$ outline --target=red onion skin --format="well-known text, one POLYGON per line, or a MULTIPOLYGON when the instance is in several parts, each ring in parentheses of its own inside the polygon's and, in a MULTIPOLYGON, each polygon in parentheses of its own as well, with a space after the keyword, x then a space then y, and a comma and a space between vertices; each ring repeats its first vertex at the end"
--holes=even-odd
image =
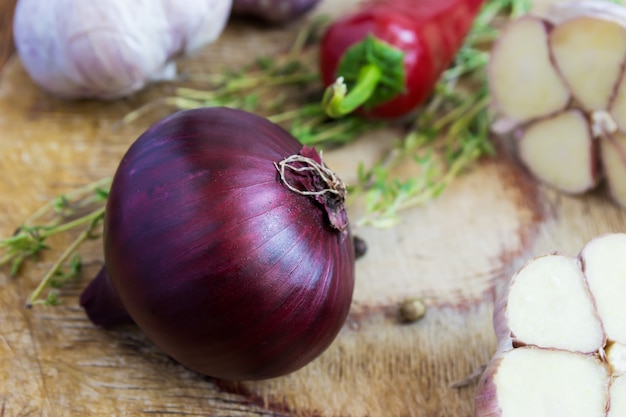
POLYGON ((232 9, 232 15, 239 16, 245 16, 255 18, 270 24, 285 24, 292 22, 309 13, 312 9, 316 7, 320 0, 233 0, 232 9))
POLYGON ((133 323, 133 319, 129 316, 127 311, 112 284, 105 267, 102 267, 96 276, 88 286, 82 293, 80 299, 80 304, 84 307, 91 322, 99 326, 106 327, 133 323))
MULTIPOLYGON (((346 319, 351 301, 354 283, 354 249, 349 227, 341 233, 330 224, 324 207, 313 198, 289 190, 281 181, 274 163, 301 151, 301 144, 284 130, 263 118, 242 111, 224 108, 205 108, 180 112, 161 121, 145 132, 128 150, 116 172, 107 204, 104 227, 105 264, 112 283, 130 317, 160 349, 190 369, 217 378, 235 380, 252 380, 276 377, 297 370, 318 356, 332 343, 346 319)), ((84 304, 90 318, 97 314, 84 304)))

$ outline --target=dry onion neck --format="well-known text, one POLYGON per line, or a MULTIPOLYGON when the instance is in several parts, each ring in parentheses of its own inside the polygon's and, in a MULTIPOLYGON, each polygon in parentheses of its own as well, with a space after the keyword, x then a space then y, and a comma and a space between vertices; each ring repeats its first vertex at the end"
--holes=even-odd
POLYGON ((299 194, 312 197, 323 206, 327 214, 331 226, 346 236, 348 224, 347 215, 345 207, 346 187, 342 180, 324 164, 321 157, 313 148, 304 146, 300 154, 291 155, 274 164, 279 174, 280 180, 289 190, 299 194))

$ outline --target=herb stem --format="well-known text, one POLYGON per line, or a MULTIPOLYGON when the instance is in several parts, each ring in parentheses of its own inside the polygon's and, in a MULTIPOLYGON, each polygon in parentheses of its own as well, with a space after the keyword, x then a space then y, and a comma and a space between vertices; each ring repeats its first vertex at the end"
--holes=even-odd
POLYGON ((52 235, 67 231, 98 219, 103 216, 105 211, 105 207, 102 207, 84 216, 63 224, 59 225, 56 227, 47 230, 45 229, 39 235, 40 238, 46 238, 52 235))
POLYGON ((349 131, 349 127, 347 123, 338 123, 331 127, 327 128, 320 132, 314 135, 307 139, 302 140, 303 144, 308 145, 313 145, 322 143, 337 136, 342 133, 349 131))
POLYGON ((322 106, 317 103, 314 103, 309 105, 286 111, 269 116, 267 118, 274 123, 281 123, 301 117, 312 116, 323 114, 322 106))
POLYGON ((5 264, 12 260, 15 255, 15 251, 11 250, 10 250, 1 258, 0 259, 0 266, 5 264))
POLYGON ((468 111, 468 109, 472 108, 473 103, 473 99, 466 99, 462 104, 448 112, 433 122, 432 127, 433 129, 438 131, 441 130, 449 124, 454 121, 459 121, 459 117, 460 117, 468 111))
POLYGON ((25 225, 29 225, 34 223, 49 212, 59 205, 59 201, 62 201, 66 205, 86 195, 94 192, 95 190, 107 188, 112 183, 112 177, 106 177, 76 189, 52 200, 43 205, 28 218, 24 222, 25 225))
POLYGON ((214 90, 205 90, 186 87, 178 87, 175 91, 175 96, 183 97, 188 99, 210 101, 224 96, 224 95, 251 89, 263 86, 264 87, 303 83, 317 80, 319 77, 315 74, 307 72, 298 72, 294 73, 281 75, 265 74, 254 76, 249 75, 244 78, 235 79, 228 82, 223 86, 214 90))
POLYGON ((486 109, 488 104, 490 101, 490 97, 484 97, 479 101, 474 103, 466 109, 465 108, 466 112, 450 126, 447 136, 453 138, 460 134, 461 130, 466 129, 469 124, 476 117, 479 112, 486 109))
POLYGON ((102 208, 83 218, 90 221, 88 227, 80 233, 80 234, 66 249, 61 256, 57 259, 53 265, 46 273, 36 288, 31 294, 28 299, 25 306, 29 309, 36 304, 42 304, 46 301, 39 299, 44 289, 48 287, 55 274, 59 271, 63 264, 81 244, 91 237, 91 235, 97 224, 101 221, 104 216, 104 208, 102 208))

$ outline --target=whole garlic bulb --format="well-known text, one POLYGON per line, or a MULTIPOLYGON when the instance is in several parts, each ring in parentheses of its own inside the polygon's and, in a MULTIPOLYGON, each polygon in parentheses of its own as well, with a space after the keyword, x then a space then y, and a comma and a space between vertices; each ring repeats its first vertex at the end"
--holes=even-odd
POLYGON ((128 95, 141 89, 151 81, 171 79, 175 76, 176 70, 173 58, 182 53, 189 53, 217 39, 224 29, 231 10, 232 0, 101 0, 95 1, 73 0, 18 0, 14 17, 14 37, 17 52, 26 70, 34 81, 51 94, 64 98, 85 98, 114 99, 128 95))

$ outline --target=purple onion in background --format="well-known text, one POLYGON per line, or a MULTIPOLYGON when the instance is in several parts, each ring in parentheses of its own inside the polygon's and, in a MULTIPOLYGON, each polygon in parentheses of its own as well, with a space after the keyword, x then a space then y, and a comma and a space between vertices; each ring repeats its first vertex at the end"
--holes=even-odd
POLYGON ((296 19, 304 15, 313 9, 321 0, 233 0, 232 11, 233 15, 253 17, 269 23, 287 23, 296 19))

